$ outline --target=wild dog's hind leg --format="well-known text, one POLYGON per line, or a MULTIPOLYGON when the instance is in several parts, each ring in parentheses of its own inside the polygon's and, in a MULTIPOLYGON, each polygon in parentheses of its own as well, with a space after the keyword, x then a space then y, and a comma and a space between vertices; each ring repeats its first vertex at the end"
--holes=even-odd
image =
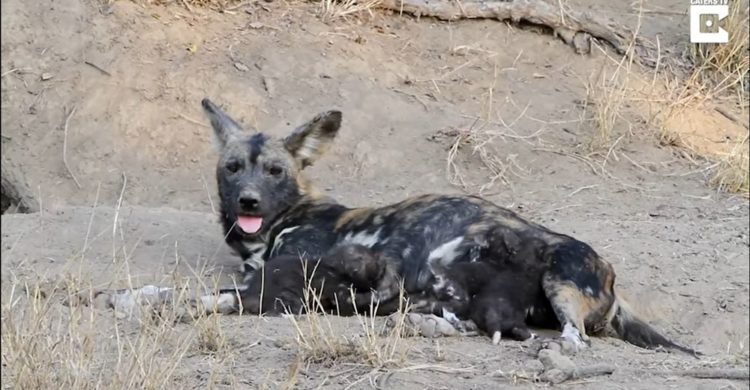
POLYGON ((597 331, 606 324, 608 312, 614 302, 613 288, 614 280, 614 272, 610 264, 600 259, 594 250, 584 243, 572 239, 560 244, 556 244, 546 251, 546 260, 549 267, 543 276, 542 285, 545 294, 549 301, 554 312, 562 327, 562 338, 572 343, 578 349, 586 348, 588 340, 587 330, 597 331))

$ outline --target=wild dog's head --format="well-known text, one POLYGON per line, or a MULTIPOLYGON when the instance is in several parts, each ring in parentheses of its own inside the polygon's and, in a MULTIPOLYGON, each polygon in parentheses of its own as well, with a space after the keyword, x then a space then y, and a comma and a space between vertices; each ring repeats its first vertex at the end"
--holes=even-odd
POLYGON ((216 173, 221 204, 222 217, 228 234, 232 228, 241 236, 253 236, 263 233, 277 216, 302 198, 306 191, 299 174, 301 170, 310 165, 328 148, 338 132, 341 123, 342 115, 340 111, 329 111, 321 113, 308 122, 296 128, 293 132, 283 139, 274 139, 260 132, 251 133, 243 131, 240 125, 206 97, 201 103, 210 120, 221 151, 216 173))

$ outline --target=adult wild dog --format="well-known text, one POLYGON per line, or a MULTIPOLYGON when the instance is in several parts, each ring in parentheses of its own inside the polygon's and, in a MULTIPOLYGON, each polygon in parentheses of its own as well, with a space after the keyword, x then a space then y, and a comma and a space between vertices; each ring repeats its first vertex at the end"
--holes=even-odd
MULTIPOLYGON (((283 139, 274 139, 261 132, 246 133, 236 121, 208 99, 203 99, 202 105, 211 122, 220 150, 216 171, 221 207, 221 218, 227 242, 243 259, 246 281, 268 260, 278 256, 296 255, 321 256, 333 246, 347 243, 365 246, 393 261, 407 294, 420 295, 451 278, 445 271, 448 265, 459 262, 486 261, 498 267, 513 266, 524 272, 536 272, 540 284, 539 297, 526 298, 535 303, 527 320, 532 325, 555 326, 562 330, 562 336, 579 348, 586 347, 588 336, 609 327, 621 338, 640 347, 651 348, 660 346, 692 353, 689 349, 672 342, 636 316, 614 289, 615 274, 612 266, 604 260, 587 244, 524 219, 511 211, 475 196, 422 195, 380 208, 349 208, 329 198, 318 195, 300 173, 323 154, 333 141, 341 125, 342 112, 326 111, 298 127, 283 139)), ((241 287, 238 292, 227 290, 203 301, 222 312, 237 311, 243 291, 241 287)), ((378 297, 384 302, 395 298, 386 294, 378 297)))

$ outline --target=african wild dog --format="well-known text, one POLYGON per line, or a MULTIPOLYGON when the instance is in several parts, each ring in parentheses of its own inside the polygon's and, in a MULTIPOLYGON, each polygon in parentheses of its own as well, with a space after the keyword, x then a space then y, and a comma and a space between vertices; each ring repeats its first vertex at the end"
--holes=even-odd
MULTIPOLYGON (((589 333, 597 332, 610 325, 621 338, 642 347, 661 347, 693 352, 670 341, 637 317, 614 289, 615 275, 612 266, 601 258, 589 245, 526 220, 508 210, 475 196, 422 195, 380 208, 349 208, 317 194, 301 176, 301 171, 313 163, 332 143, 341 125, 342 115, 339 111, 324 111, 282 139, 273 139, 260 132, 246 134, 239 124, 208 99, 203 99, 202 105, 210 120, 221 149, 216 171, 221 203, 221 215, 227 243, 243 257, 246 280, 268 259, 303 252, 311 256, 321 256, 333 246, 346 243, 363 245, 395 261, 407 294, 421 294, 446 276, 434 273, 429 264, 447 265, 474 260, 490 262, 500 267, 515 263, 525 272, 533 271, 541 282, 540 297, 534 297, 534 302, 543 301, 548 310, 535 304, 531 309, 543 323, 558 323, 564 337, 579 347, 585 347, 589 333), (481 253, 496 251, 495 245, 511 246, 504 258, 483 257, 481 253)), ((237 310, 239 303, 236 292, 223 291, 207 301, 223 312, 237 310)), ((391 297, 380 297, 384 302, 391 297)))
POLYGON ((398 293, 397 275, 389 262, 365 246, 354 244, 344 244, 336 246, 317 259, 304 255, 284 255, 276 257, 250 278, 240 295, 243 310, 255 314, 300 314, 309 306, 340 315, 352 315, 357 312, 366 311, 383 296, 389 297, 398 293))

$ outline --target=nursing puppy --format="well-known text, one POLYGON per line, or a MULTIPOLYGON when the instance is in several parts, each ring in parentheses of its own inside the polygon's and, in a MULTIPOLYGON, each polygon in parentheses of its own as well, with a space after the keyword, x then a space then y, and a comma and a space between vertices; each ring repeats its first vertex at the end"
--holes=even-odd
POLYGON ((255 314, 279 315, 284 313, 301 314, 306 308, 306 298, 308 303, 308 308, 317 308, 340 315, 353 315, 356 310, 367 309, 372 301, 395 295, 399 289, 395 270, 384 257, 375 253, 365 246, 354 244, 347 244, 334 247, 319 259, 306 256, 285 255, 276 257, 267 262, 261 272, 257 272, 240 293, 243 310, 255 314))
POLYGON ((526 323, 527 315, 532 312, 535 302, 534 297, 542 291, 539 281, 517 272, 509 271, 497 272, 491 283, 487 283, 481 291, 471 300, 469 317, 478 327, 492 337, 493 344, 498 344, 502 336, 508 335, 515 340, 526 340, 537 336, 529 330, 526 323))
POLYGON ((534 337, 526 325, 526 317, 533 309, 541 290, 540 282, 534 273, 527 274, 513 269, 500 270, 488 262, 475 261, 456 263, 446 267, 440 280, 433 285, 433 296, 418 302, 415 311, 442 315, 458 327, 463 326, 460 319, 471 319, 479 329, 492 337, 495 344, 499 342, 502 334, 517 340, 524 340, 534 337))

